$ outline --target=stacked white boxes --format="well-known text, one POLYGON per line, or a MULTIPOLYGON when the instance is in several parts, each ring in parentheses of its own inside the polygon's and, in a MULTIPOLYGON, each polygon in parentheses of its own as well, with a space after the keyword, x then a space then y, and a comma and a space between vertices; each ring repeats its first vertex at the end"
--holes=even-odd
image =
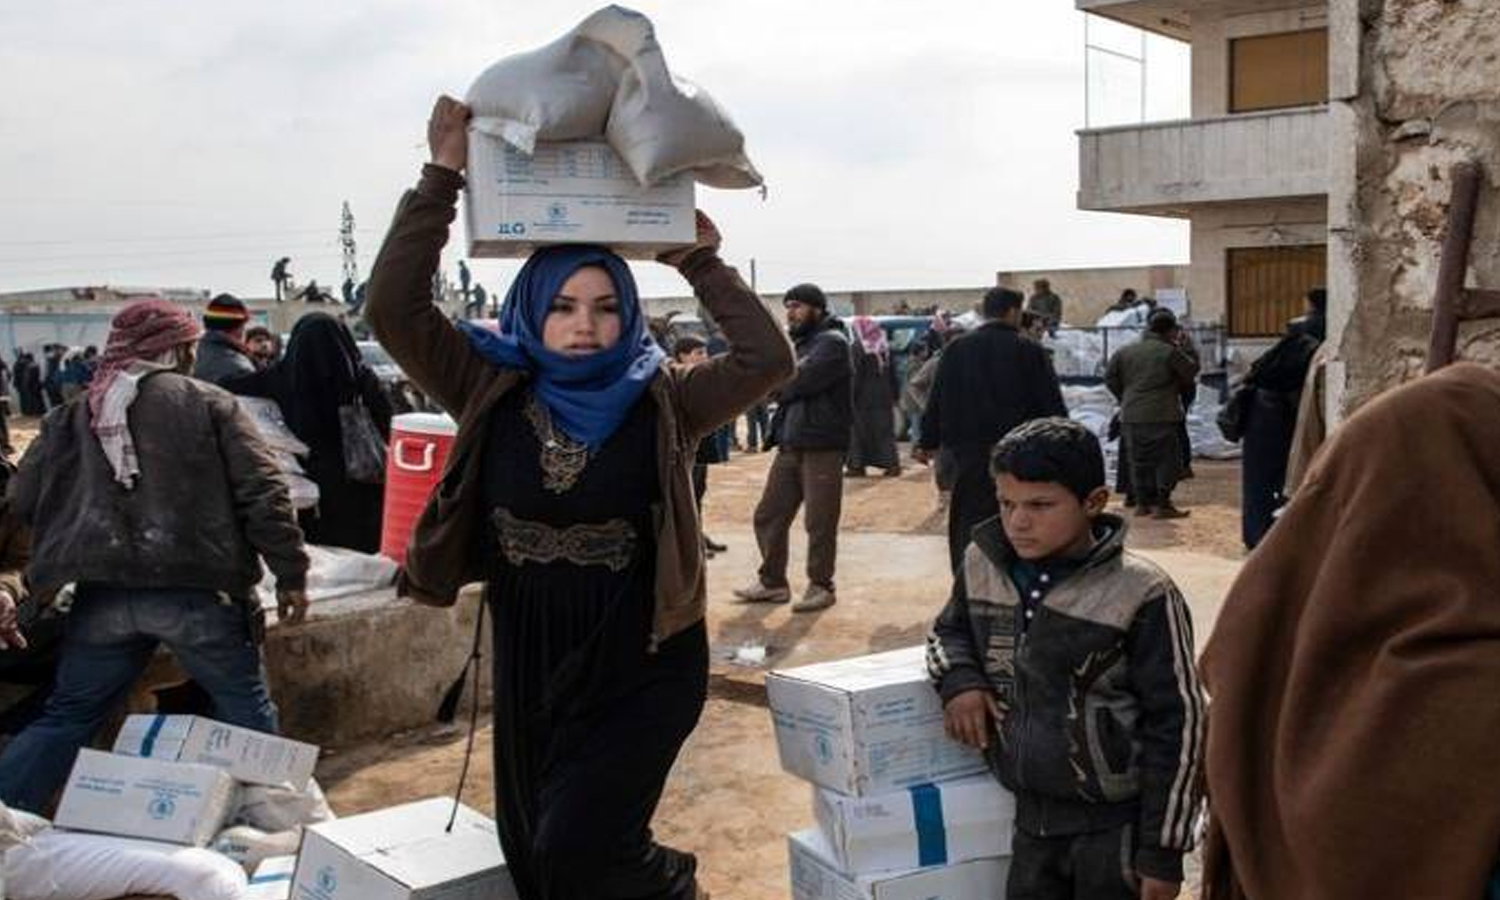
POLYGON ((1014 800, 989 773, 981 754, 949 739, 943 731, 941 701, 927 678, 923 646, 768 673, 766 684, 783 769, 812 783, 816 828, 788 836, 793 897, 798 900, 983 900, 1003 895, 1014 819, 1014 800))
POLYGON ((320 751, 316 746, 192 715, 131 715, 124 722, 111 753, 81 750, 66 783, 54 824, 64 829, 207 848, 235 810, 242 786, 283 786, 296 791, 307 789, 320 751))

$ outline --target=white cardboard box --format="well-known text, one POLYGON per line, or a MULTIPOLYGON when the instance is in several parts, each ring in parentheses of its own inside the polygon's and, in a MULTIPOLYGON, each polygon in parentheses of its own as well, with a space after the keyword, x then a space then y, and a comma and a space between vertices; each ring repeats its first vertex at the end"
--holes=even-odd
POLYGON ((53 823, 60 828, 205 847, 221 829, 234 801, 235 783, 227 773, 217 767, 124 756, 84 749, 80 751, 66 785, 53 823))
POLYGON ((923 646, 860 657, 768 673, 766 684, 782 766, 786 771, 839 793, 856 796, 876 795, 904 789, 913 785, 948 780, 987 771, 981 754, 950 739, 943 733, 941 700, 927 678, 923 646))
POLYGON ((664 250, 694 243, 696 235, 694 183, 690 177, 680 175, 653 187, 642 188, 611 146, 602 141, 539 143, 530 157, 498 138, 470 130, 467 170, 466 213, 470 257, 525 257, 539 247, 552 244, 589 243, 609 246, 624 257, 651 259, 664 250))
POLYGON ((947 782, 914 786, 905 791, 863 798, 848 797, 821 787, 814 787, 816 817, 831 854, 830 858, 844 873, 866 873, 963 862, 969 860, 1010 855, 1015 813, 1015 798, 990 774, 947 782))
POLYGON ((310 826, 305 830, 291 893, 292 900, 516 900, 516 895, 501 852, 495 822, 462 805, 452 833, 445 830, 453 810, 453 799, 435 798, 310 826))
POLYGON ((300 791, 313 775, 319 753, 317 746, 254 730, 230 725, 199 716, 183 715, 133 715, 126 718, 112 749, 118 754, 217 766, 241 782, 268 785, 289 784, 300 791))
POLYGON ((1009 858, 994 858, 973 860, 952 865, 852 876, 841 873, 830 858, 827 845, 817 828, 789 835, 790 875, 792 900, 995 900, 1004 896, 1009 867, 1009 858))
POLYGON ((268 857, 260 863, 249 880, 249 889, 244 900, 289 900, 291 895, 292 881, 297 861, 297 856, 268 857))

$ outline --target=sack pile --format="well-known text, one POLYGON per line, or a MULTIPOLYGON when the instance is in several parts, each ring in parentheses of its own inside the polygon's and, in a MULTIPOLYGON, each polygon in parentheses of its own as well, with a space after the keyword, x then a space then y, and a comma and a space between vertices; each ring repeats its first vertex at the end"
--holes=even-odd
POLYGON ((606 139, 642 186, 652 186, 678 175, 689 175, 699 183, 724 189, 759 187, 763 180, 746 155, 743 135, 706 90, 671 74, 649 18, 637 12, 614 5, 598 10, 557 41, 536 50, 504 58, 487 69, 470 87, 465 100, 473 111, 472 129, 498 137, 529 156, 539 143, 606 139))

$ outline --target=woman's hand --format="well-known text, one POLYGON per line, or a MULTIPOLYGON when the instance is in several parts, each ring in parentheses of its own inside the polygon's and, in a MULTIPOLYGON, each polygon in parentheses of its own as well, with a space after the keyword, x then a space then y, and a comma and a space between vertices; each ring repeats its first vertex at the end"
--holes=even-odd
POLYGON ((702 210, 697 210, 695 214, 696 228, 696 236, 694 244, 684 247, 664 252, 657 257, 658 261, 669 266, 678 267, 691 255, 698 250, 707 249, 717 252, 722 243, 722 237, 712 220, 702 210))
POLYGON ((461 174, 466 166, 468 151, 468 138, 467 127, 471 112, 470 107, 444 94, 436 101, 428 125, 428 140, 433 164, 461 174))

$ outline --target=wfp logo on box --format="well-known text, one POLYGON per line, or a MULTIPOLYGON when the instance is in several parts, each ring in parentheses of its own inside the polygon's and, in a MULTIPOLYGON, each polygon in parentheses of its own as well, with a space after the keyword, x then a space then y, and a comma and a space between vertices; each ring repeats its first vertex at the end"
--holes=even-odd
POLYGON ((169 794, 158 794, 148 803, 147 810, 149 817, 154 820, 161 821, 170 819, 176 814, 176 806, 175 801, 169 794))
POLYGON ((518 237, 526 235, 526 225, 522 222, 509 222, 507 223, 502 223, 498 226, 497 233, 502 236, 518 237))
POLYGON ((558 223, 565 222, 568 218, 568 209, 565 204, 555 203, 549 206, 547 210, 547 215, 550 223, 558 223))
POLYGON ((814 749, 816 758, 821 764, 826 765, 830 764, 833 759, 833 749, 831 743, 826 735, 820 733, 815 736, 814 741, 814 749))
POLYGON ((317 872, 316 879, 317 888, 326 895, 332 895, 337 892, 338 884, 338 879, 332 866, 325 866, 317 872))

